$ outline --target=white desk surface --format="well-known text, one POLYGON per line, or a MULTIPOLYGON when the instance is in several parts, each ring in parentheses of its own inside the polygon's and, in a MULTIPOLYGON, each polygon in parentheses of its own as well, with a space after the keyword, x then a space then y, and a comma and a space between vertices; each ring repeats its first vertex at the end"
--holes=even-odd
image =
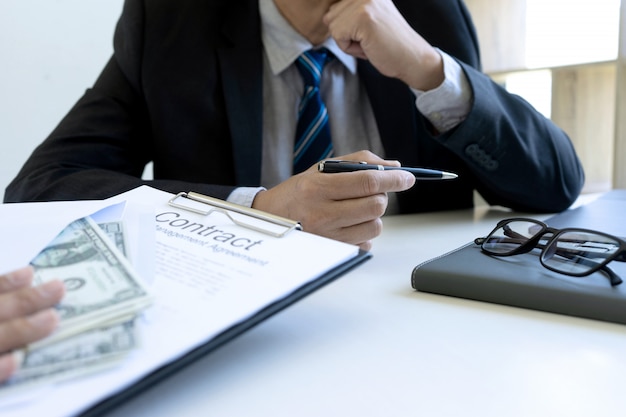
POLYGON ((418 292, 410 287, 411 270, 421 262, 455 248, 489 232, 499 218, 509 217, 510 212, 483 210, 386 217, 384 233, 374 243, 373 258, 341 278, 292 306, 113 411, 112 416, 180 417, 187 416, 343 416, 615 416, 624 415, 626 384, 626 326, 418 292))

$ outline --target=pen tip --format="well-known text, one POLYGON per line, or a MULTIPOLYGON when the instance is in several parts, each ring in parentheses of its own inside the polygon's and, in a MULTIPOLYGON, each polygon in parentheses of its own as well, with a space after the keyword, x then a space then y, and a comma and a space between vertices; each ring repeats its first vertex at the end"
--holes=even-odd
POLYGON ((458 175, 454 173, 445 172, 442 174, 442 178, 445 179, 455 179, 459 176, 458 175))

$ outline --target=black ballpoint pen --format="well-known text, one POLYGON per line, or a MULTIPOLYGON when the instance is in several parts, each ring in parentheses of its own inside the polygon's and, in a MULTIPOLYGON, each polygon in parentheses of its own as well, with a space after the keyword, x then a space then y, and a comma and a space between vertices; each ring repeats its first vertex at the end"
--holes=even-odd
POLYGON ((419 180, 435 180, 454 179, 458 177, 458 175, 454 173, 431 169, 421 168, 387 166, 374 164, 369 164, 362 162, 335 160, 325 160, 318 163, 318 172, 331 173, 350 172, 362 170, 403 170, 411 173, 419 180))

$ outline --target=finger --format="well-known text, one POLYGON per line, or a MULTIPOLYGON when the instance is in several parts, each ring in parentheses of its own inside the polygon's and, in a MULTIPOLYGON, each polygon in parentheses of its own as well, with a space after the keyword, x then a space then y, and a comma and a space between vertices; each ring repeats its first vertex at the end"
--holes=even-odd
POLYGON ((347 7, 350 7, 349 1, 338 1, 331 5, 326 13, 323 17, 323 22, 328 26, 338 18, 338 17, 343 15, 347 7))
POLYGON ((356 58, 367 60, 368 58, 363 49, 361 46, 360 42, 350 41, 344 43, 345 47, 341 48, 348 54, 356 58))
POLYGON ((17 370, 18 364, 15 358, 10 352, 6 354, 0 355, 0 383, 4 382, 17 370))
POLYGON ((363 250, 369 250, 372 244, 371 241, 382 233, 383 225, 381 218, 362 223, 353 225, 345 228, 337 229, 332 237, 333 239, 360 246, 363 250))
POLYGON ((373 245, 371 240, 368 241, 358 244, 359 248, 365 251, 369 251, 371 250, 373 245))
POLYGON ((57 279, 35 287, 22 288, 9 293, 0 294, 0 321, 2 321, 30 314, 42 309, 51 307, 58 303, 63 297, 65 290, 62 282, 57 279))
POLYGON ((15 290, 16 289, 26 287, 31 285, 33 277, 33 268, 30 266, 29 266, 1 275, 0 276, 0 293, 3 293, 15 290))
POLYGON ((302 228, 306 231, 349 243, 358 244, 376 237, 382 232, 382 223, 380 219, 386 210, 388 200, 385 193, 365 198, 339 201, 319 206, 314 210, 307 211, 301 219, 302 228))
POLYGON ((29 316, 0 322, 0 352, 6 352, 18 348, 23 347, 50 334, 55 329, 58 324, 59 320, 58 314, 52 309, 46 309, 29 316))
POLYGON ((402 170, 386 171, 367 170, 342 173, 318 173, 325 176, 323 180, 328 182, 324 187, 325 193, 325 197, 331 200, 340 200, 360 198, 388 192, 397 192, 406 190, 412 187, 415 183, 415 177, 411 174, 402 170))
POLYGON ((364 38, 368 31, 369 23, 372 17, 371 15, 375 8, 365 2, 353 1, 341 1, 332 5, 323 18, 323 22, 328 28, 330 34, 336 42, 339 47, 345 52, 359 58, 367 59, 367 55, 361 46, 361 42, 364 38))

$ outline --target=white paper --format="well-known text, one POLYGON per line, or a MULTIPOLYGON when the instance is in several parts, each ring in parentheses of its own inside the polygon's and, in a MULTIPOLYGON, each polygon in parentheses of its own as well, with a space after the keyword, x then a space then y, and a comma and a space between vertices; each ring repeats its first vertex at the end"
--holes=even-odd
MULTIPOLYGON (((138 217, 151 218, 151 233, 140 226, 135 228, 131 246, 139 249, 144 246, 154 261, 154 275, 144 277, 155 299, 154 304, 138 320, 143 345, 116 368, 99 374, 33 392, 30 398, 10 405, 0 403, 0 414, 5 417, 28 415, 64 416, 75 414, 127 387, 151 371, 180 357, 234 325, 249 318, 264 308, 357 254, 357 247, 294 230, 280 239, 235 225, 226 217, 219 213, 204 216, 171 207, 166 204, 171 195, 146 187, 141 187, 107 202, 126 201, 125 213, 137 222, 138 217), (140 216, 149 205, 152 209, 152 216, 140 216)), ((139 252, 136 259, 143 259, 139 252)))
POLYGON ((41 251, 63 228, 76 219, 87 216, 111 204, 100 200, 89 200, 85 201, 35 203, 22 203, 0 204, 0 230, 2 234, 2 243, 0 247, 0 273, 8 272, 27 265, 33 257, 41 251))

